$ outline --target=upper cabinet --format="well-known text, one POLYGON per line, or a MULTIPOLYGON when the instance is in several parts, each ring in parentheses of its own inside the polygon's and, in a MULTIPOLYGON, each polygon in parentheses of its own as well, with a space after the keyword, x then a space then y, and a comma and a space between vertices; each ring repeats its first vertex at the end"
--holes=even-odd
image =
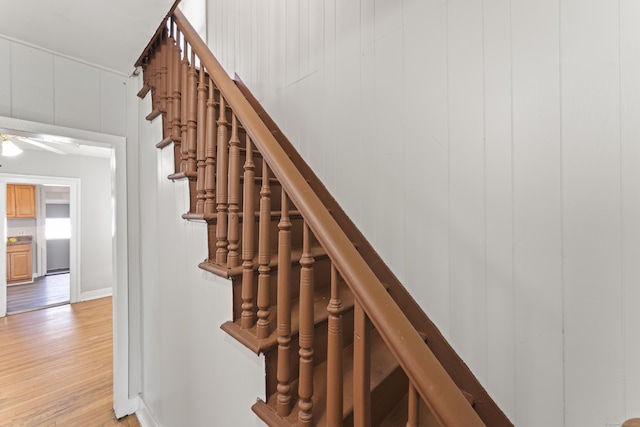
POLYGON ((7 218, 36 218, 35 186, 33 185, 7 184, 7 218))

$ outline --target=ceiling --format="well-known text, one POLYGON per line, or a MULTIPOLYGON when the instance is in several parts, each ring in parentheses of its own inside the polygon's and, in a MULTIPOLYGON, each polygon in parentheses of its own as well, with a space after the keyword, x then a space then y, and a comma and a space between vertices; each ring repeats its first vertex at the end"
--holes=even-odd
POLYGON ((160 23, 171 7, 175 0, 111 0, 107 1, 85 0, 0 0, 0 14, 3 18, 0 27, 0 34, 128 75, 133 69, 133 65, 153 35, 160 23))

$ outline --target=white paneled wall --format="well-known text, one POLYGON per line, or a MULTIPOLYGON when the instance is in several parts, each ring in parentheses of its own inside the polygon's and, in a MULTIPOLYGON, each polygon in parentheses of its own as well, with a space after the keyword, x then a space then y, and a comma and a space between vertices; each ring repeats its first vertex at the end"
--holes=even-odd
POLYGON ((396 273, 517 426, 615 426, 631 416, 640 416, 640 224, 640 7, 635 0, 483 0, 351 0, 243 2, 217 0, 208 2, 209 45, 230 74, 237 73, 254 92, 396 273))
POLYGON ((150 96, 139 102, 138 161, 132 170, 138 173, 140 184, 139 222, 140 226, 139 278, 136 282, 142 297, 140 306, 142 367, 141 398, 160 426, 264 426, 250 409, 257 397, 265 399, 264 360, 227 335, 218 326, 231 318, 232 290, 231 282, 217 277, 196 267, 207 255, 207 224, 184 221, 181 216, 188 208, 188 184, 184 181, 173 182, 165 177, 174 172, 173 149, 158 150, 155 145, 162 135, 161 120, 149 123, 144 118, 150 110, 150 96))
POLYGON ((25 120, 122 136, 126 135, 126 76, 25 44, 17 41, 4 38, 0 36, 0 115, 25 120))

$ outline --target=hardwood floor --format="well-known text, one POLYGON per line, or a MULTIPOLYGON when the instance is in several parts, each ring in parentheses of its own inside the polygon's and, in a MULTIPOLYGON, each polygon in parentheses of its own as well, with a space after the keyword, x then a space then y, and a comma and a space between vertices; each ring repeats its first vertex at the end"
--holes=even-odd
POLYGON ((8 286, 7 289, 7 312, 10 314, 18 313, 35 309, 68 303, 70 299, 70 277, 69 273, 41 277, 36 279, 34 283, 8 286))
POLYGON ((112 312, 111 297, 76 304, 60 306, 0 318, 0 412, 0 426, 61 426, 96 427, 117 426, 140 427, 135 415, 116 421, 112 408, 113 395, 112 332, 112 312))

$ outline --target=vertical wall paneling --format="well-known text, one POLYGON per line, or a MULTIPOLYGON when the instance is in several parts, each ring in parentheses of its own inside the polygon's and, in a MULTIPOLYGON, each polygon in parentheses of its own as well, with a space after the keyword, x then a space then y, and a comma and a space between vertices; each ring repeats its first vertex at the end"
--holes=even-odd
POLYGON ((307 131, 307 152, 306 159, 319 176, 324 175, 324 146, 328 139, 325 130, 327 123, 322 119, 325 112, 323 100, 324 94, 324 82, 326 71, 324 67, 325 14, 325 3, 320 1, 310 1, 309 6, 309 68, 310 78, 314 80, 308 85, 307 96, 308 109, 307 116, 311 118, 305 127, 307 131))
MULTIPOLYGON (((100 127, 100 95, 101 91, 100 78, 100 71, 93 67, 71 60, 54 56, 54 92, 55 124, 67 127, 93 130, 98 131, 100 127)), ((124 104, 124 98, 119 104, 124 104)))
POLYGON ((104 71, 100 71, 100 81, 99 92, 100 106, 99 110, 100 120, 100 132, 117 135, 126 135, 126 110, 122 106, 126 100, 127 93, 126 78, 109 73, 104 71))
POLYGON ((561 182, 559 33, 548 29, 559 29, 559 4, 557 0, 511 3, 513 112, 514 228, 514 303, 516 347, 515 352, 515 415, 513 421, 517 426, 562 426, 564 421, 562 281, 561 258, 561 182))
POLYGON ((0 38, 0 63, 3 64, 0 68, 0 116, 11 116, 11 43, 7 40, 0 38))
POLYGON ((54 124, 54 90, 53 67, 53 55, 21 44, 11 42, 11 51, 12 117, 41 123, 54 124))
POLYGON ((619 20, 618 3, 605 0, 563 0, 561 10, 562 104, 563 194, 565 377, 565 420, 567 425, 604 425, 618 421, 624 407, 622 353, 611 349, 622 348, 621 240, 620 183, 620 120, 619 20), (596 346, 593 337, 598 337, 596 346))
POLYGON ((300 70, 300 34, 302 30, 300 26, 300 2, 297 0, 286 0, 286 21, 285 32, 286 48, 286 84, 287 86, 297 81, 300 77, 299 68, 300 70))
POLYGON ((371 144, 374 151, 373 163, 366 168, 372 170, 373 179, 370 185, 375 185, 380 203, 373 213, 375 220, 377 249, 380 254, 391 267, 399 279, 404 282, 406 278, 404 270, 405 257, 404 250, 405 193, 404 189, 405 179, 405 139, 404 118, 402 113, 403 91, 404 80, 401 69, 403 62, 403 50, 398 48, 403 42, 402 24, 403 20, 403 5, 399 2, 388 0, 375 0, 375 20, 374 24, 376 33, 375 52, 375 114, 376 138, 371 144))
POLYGON ((319 176, 323 179, 326 186, 335 196, 336 192, 336 168, 335 164, 336 154, 335 149, 337 146, 335 135, 332 129, 332 124, 337 116, 336 91, 336 16, 338 7, 341 2, 338 0, 325 0, 324 49, 324 67, 323 126, 322 138, 323 144, 323 159, 324 167, 319 176))
POLYGON ((375 61, 375 0, 362 0, 360 10, 360 48, 359 81, 358 81, 360 101, 357 131, 359 139, 359 154, 361 165, 364 169, 361 173, 364 179, 360 182, 362 195, 359 199, 361 219, 358 225, 362 232, 373 242, 375 237, 375 216, 370 214, 379 207, 380 196, 371 178, 372 168, 375 151, 376 123, 370 118, 375 117, 378 107, 375 102, 376 98, 375 61))
MULTIPOLYGON (((140 222, 140 267, 142 303, 141 321, 143 329, 141 348, 144 360, 142 374, 142 389, 144 393, 146 405, 155 413, 154 403, 158 401, 162 388, 162 374, 161 357, 155 357, 147 358, 143 355, 155 354, 157 342, 161 342, 159 329, 150 329, 148 325, 159 325, 162 303, 160 296, 160 286, 147 286, 151 283, 158 284, 160 273, 157 267, 158 263, 157 255, 154 249, 158 247, 158 238, 161 233, 157 233, 158 228, 158 189, 162 182, 159 181, 145 191, 139 191, 140 222)), ((139 179, 144 182, 145 177, 154 177, 158 180, 167 172, 160 169, 161 163, 159 159, 163 152, 157 150, 152 142, 157 135, 152 132, 153 126, 145 120, 145 116, 151 109, 151 97, 147 97, 140 102, 138 118, 139 125, 138 130, 139 146, 138 167, 139 179), (142 141, 151 141, 147 145, 142 141)))
POLYGON ((298 20, 299 24, 299 35, 298 39, 299 47, 299 74, 300 78, 306 77, 309 73, 309 58, 310 54, 309 50, 310 32, 310 14, 309 16, 310 8, 310 0, 299 0, 299 16, 298 20))
POLYGON ((487 312, 487 378, 486 387, 508 416, 513 417, 515 410, 515 342, 512 304, 514 299, 513 278, 513 227, 511 109, 511 19, 510 0, 483 0, 484 58, 484 126, 485 148, 485 221, 486 226, 485 249, 485 269, 487 312))
POLYGON ((308 25, 309 29, 308 50, 308 59, 309 63, 308 70, 309 73, 314 73, 321 70, 323 66, 324 56, 324 41, 325 3, 320 1, 310 1, 308 7, 308 25))
POLYGON ((223 36, 225 41, 224 44, 224 62, 226 70, 235 70, 236 68, 235 56, 237 47, 236 46, 238 42, 235 37, 236 35, 235 29, 236 21, 235 11, 236 7, 236 2, 231 0, 227 0, 223 1, 222 19, 223 36))
POLYGON ((216 1, 208 4, 206 8, 207 18, 207 44, 223 67, 226 65, 223 61, 223 44, 225 39, 222 36, 222 27, 221 23, 223 18, 222 13, 222 1, 216 1))
POLYGON ((0 38, 0 57, 4 66, 0 68, 0 115, 42 123, 53 124, 71 128, 100 132, 116 135, 126 135, 126 77, 109 71, 30 46, 0 38))
POLYGON ((623 330, 624 365, 626 418, 640 416, 640 339, 638 329, 640 322, 640 311, 637 307, 640 303, 640 262, 640 187, 640 121, 640 79, 640 28, 637 24, 640 20, 640 3, 632 0, 620 0, 620 61, 621 131, 622 231, 622 272, 623 330))
POLYGON ((360 143, 359 126, 354 125, 360 121, 360 63, 361 59, 360 34, 360 2, 355 0, 348 0, 336 3, 336 79, 335 84, 336 88, 334 108, 338 110, 332 124, 333 131, 342 142, 336 142, 336 150, 340 147, 341 154, 336 156, 336 175, 341 178, 334 194, 349 215, 357 221, 361 219, 360 204, 360 198, 353 197, 362 186, 363 167, 359 149, 360 143))
POLYGON ((485 217, 484 158, 483 53, 483 11, 481 2, 470 3, 462 0, 448 1, 448 34, 449 144, 450 214, 449 235, 451 310, 450 329, 455 348, 482 382, 486 381, 486 300, 485 267, 485 217))
POLYGON ((256 60, 255 69, 256 74, 254 76, 253 85, 256 89, 256 95, 258 99, 262 99, 267 96, 271 76, 269 74, 269 42, 269 2, 265 2, 256 0, 255 5, 255 25, 252 30, 255 34, 254 55, 254 59, 256 60))
POLYGON ((258 80, 258 69, 260 65, 260 58, 259 54, 260 46, 260 37, 264 32, 263 30, 266 19, 265 19, 266 14, 259 15, 258 10, 258 4, 264 3, 256 0, 251 0, 250 8, 249 12, 250 16, 248 32, 250 33, 251 42, 249 72, 247 79, 251 87, 256 87, 255 94, 258 100, 262 98, 262 86, 256 84, 258 80))
POLYGON ((282 126, 284 123, 284 112, 282 88, 285 88, 287 59, 286 54, 286 31, 285 27, 286 13, 286 0, 277 0, 269 2, 269 50, 267 53, 269 56, 269 86, 275 90, 268 103, 272 106, 274 120, 282 126))
POLYGON ((231 316, 229 301, 232 297, 230 282, 193 267, 206 256, 206 224, 187 223, 179 217, 188 208, 187 183, 167 180, 174 167, 172 150, 157 150, 154 145, 162 135, 158 120, 148 124, 144 119, 150 105, 147 98, 141 102, 139 122, 140 153, 138 167, 142 185, 140 209, 141 220, 140 265, 142 294, 143 399, 155 418, 163 425, 263 425, 249 409, 257 396, 264 398, 264 363, 240 344, 228 339, 224 332, 212 326, 221 324, 231 316), (210 398, 220 395, 219 384, 233 383, 238 385, 225 390, 225 399, 210 398))
POLYGON ((236 2, 235 6, 237 10, 236 17, 236 30, 237 50, 236 54, 237 62, 234 72, 240 76, 244 76, 248 79, 252 79, 252 66, 253 62, 252 45, 252 33, 253 29, 252 24, 251 2, 244 1, 242 2, 236 2))
MULTIPOLYGON (((449 333, 449 256, 448 166, 447 27, 446 0, 410 0, 404 2, 403 20, 404 80, 403 108, 406 150, 405 155, 406 187, 405 210, 405 265, 407 277, 407 288, 445 335, 449 333)), ((371 133, 370 142, 374 139, 376 133, 371 133)))

